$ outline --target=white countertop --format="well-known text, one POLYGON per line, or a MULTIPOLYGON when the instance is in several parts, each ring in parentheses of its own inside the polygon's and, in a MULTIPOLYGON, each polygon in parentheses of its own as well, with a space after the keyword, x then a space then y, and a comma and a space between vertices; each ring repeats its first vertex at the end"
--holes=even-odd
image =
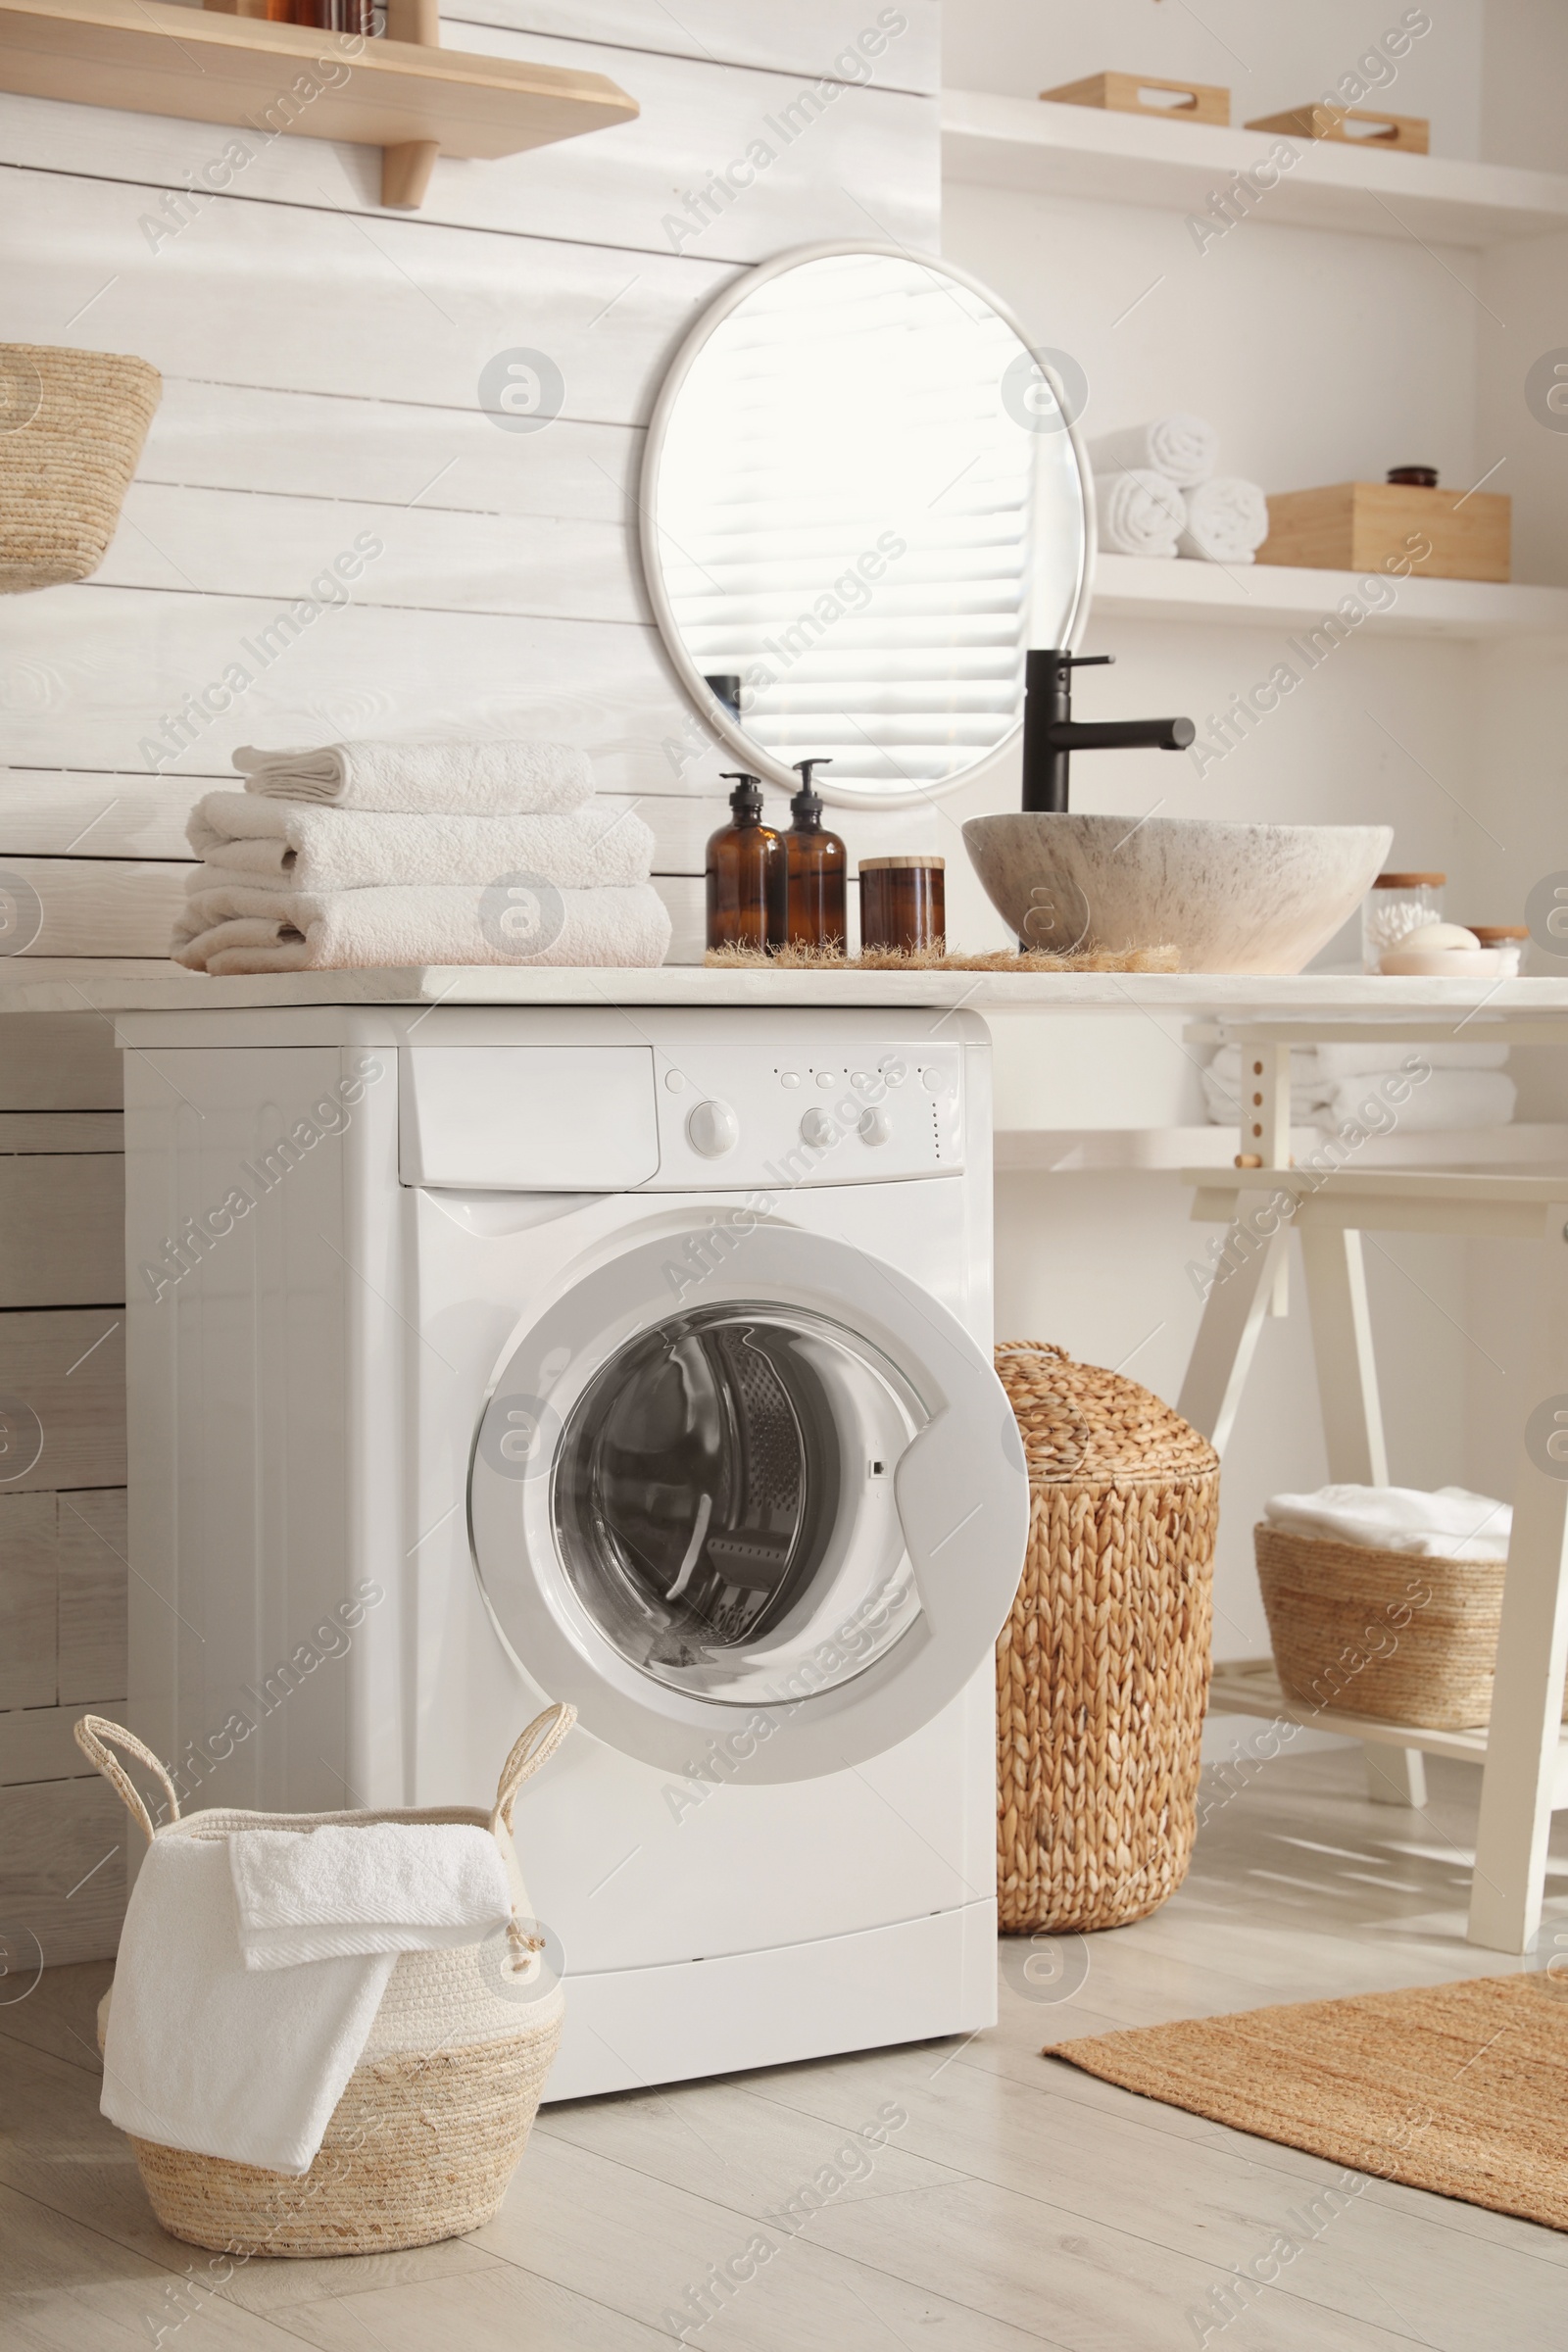
POLYGON ((274 1008, 339 1004, 417 1004, 972 1007, 976 1010, 1209 1012, 1231 1020, 1389 1016, 1413 1019, 1480 1014, 1561 1024, 1568 1013, 1568 978, 1483 983, 1357 975, 1004 974, 972 971, 831 972, 792 969, 754 971, 686 965, 615 970, 531 967, 407 967, 225 978, 184 973, 164 963, 19 957, 0 969, 0 1013, 274 1008))

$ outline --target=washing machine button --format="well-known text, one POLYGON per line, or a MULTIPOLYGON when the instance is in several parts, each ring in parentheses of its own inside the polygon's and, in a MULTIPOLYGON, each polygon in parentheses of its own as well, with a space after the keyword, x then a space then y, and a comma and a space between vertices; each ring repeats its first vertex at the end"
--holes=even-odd
POLYGON ((733 1107, 717 1100, 707 1100, 697 1104, 688 1115, 686 1126, 688 1138, 694 1150, 705 1156, 713 1157, 722 1156, 734 1149, 739 1140, 739 1122, 733 1107))
POLYGON ((885 1144, 891 1136, 891 1121, 884 1110, 869 1107, 862 1115, 858 1123, 858 1132, 863 1142, 871 1147, 885 1144))
POLYGON ((949 1081, 947 1072, 939 1068, 927 1067, 921 1073, 923 1088, 934 1096, 945 1095, 949 1090, 949 1081))
POLYGON ((805 1113, 800 1123, 800 1133, 807 1146, 819 1149, 825 1148, 836 1139, 837 1128, 829 1113, 819 1108, 813 1108, 805 1113))
POLYGON ((665 1070, 663 1082, 665 1088, 669 1093, 678 1094, 684 1091, 687 1083, 684 1073, 678 1069, 672 1067, 665 1070))
POLYGON ((781 1078, 781 1084, 787 1089, 798 1089, 801 1083, 801 1077, 799 1072, 792 1069, 783 1071, 781 1078))
POLYGON ((837 1082, 836 1074, 829 1070, 818 1070, 815 1076, 815 1083, 818 1088, 824 1090, 832 1089, 837 1082))

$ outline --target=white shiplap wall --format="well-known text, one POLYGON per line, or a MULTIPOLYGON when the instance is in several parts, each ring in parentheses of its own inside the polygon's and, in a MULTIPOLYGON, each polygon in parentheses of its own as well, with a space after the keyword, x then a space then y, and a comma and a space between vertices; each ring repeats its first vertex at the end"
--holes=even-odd
MULTIPOLYGON (((173 236, 160 206, 226 144, 220 126, 0 97, 3 330, 8 339, 141 354, 164 371, 165 396, 110 556, 93 580, 0 605, 0 865, 30 880, 45 905, 39 956, 162 956, 183 878, 189 805, 228 771, 232 748, 427 728, 528 729, 580 742, 607 792, 634 801, 654 825, 682 955, 698 956, 703 839, 720 817, 719 752, 694 728, 649 619, 636 558, 635 489, 643 431, 664 364, 699 311, 737 271, 795 244, 860 236, 929 250, 938 244, 938 0, 684 0, 678 20, 656 0, 466 0, 444 21, 446 46, 605 72, 641 103, 636 123, 497 164, 440 163, 419 215, 382 213, 374 150, 277 138, 173 236), (178 758, 156 763, 145 747, 166 716, 225 667, 362 531, 383 543, 344 609, 323 613, 178 758), (478 377, 495 354, 523 347, 550 355, 565 381, 562 415, 538 433, 502 432, 479 410, 478 377), (730 209, 694 230, 686 198, 760 138, 777 156, 730 209), (766 126, 814 88, 821 111, 788 145, 766 126), (857 36, 879 25, 892 35, 875 62, 853 65, 857 36)), ((71 1747, 68 1726, 85 1700, 112 1707, 123 1686, 122 1395, 118 1368, 118 1251, 98 1246, 118 1225, 118 1073, 106 1026, 0 1019, 0 1392, 35 1397, 47 1440, 34 1486, 0 1500, 0 1916, 25 1924, 56 1962, 113 1949, 122 1892, 122 1813, 71 1747)), ((851 853, 874 846, 876 825, 850 823, 851 853)))

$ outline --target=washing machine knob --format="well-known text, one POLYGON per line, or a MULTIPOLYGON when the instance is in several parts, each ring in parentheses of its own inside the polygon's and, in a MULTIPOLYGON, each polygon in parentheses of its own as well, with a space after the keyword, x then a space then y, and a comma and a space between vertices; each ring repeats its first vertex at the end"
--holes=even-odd
POLYGON ((800 1123, 800 1134, 807 1145, 815 1149, 825 1149, 836 1140, 838 1130, 830 1114, 821 1108, 812 1108, 805 1113, 800 1123))
POLYGON ((862 1115, 858 1123, 858 1132, 863 1142, 870 1146, 880 1146, 888 1141, 892 1133, 891 1122, 886 1112, 878 1108, 868 1108, 862 1115))
POLYGON ((706 1157, 723 1156, 734 1149, 739 1139, 739 1122, 733 1107, 717 1100, 704 1100, 691 1110, 686 1123, 688 1138, 694 1150, 706 1157))

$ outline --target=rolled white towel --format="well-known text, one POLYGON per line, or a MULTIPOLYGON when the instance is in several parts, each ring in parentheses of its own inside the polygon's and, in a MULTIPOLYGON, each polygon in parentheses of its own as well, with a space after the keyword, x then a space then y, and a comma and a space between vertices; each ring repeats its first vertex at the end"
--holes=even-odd
POLYGON ((220 885, 190 896, 176 920, 172 953, 176 963, 216 975, 298 970, 438 965, 520 965, 648 967, 662 964, 671 937, 670 916, 653 886, 561 890, 520 875, 489 885, 367 888, 318 895, 280 887, 220 885))
POLYGON ((1122 467, 1155 471, 1182 488, 1205 482, 1213 473, 1217 463, 1218 435, 1207 421, 1186 413, 1175 412, 1099 436, 1087 444, 1091 465, 1097 476, 1122 467))
POLYGON ((1095 475, 1100 549, 1104 552, 1153 558, 1175 558, 1179 533, 1185 525, 1186 512, 1180 491, 1161 473, 1149 469, 1121 468, 1095 475))
POLYGON ((593 775, 585 755, 573 746, 521 738, 431 741, 375 740, 273 753, 241 746, 233 755, 233 766, 246 777, 246 791, 286 800, 324 803, 340 808, 420 814, 446 810, 481 814, 543 814, 578 808, 593 796, 593 775))
POLYGON ((1453 1486, 1428 1491, 1335 1483, 1308 1494, 1283 1494, 1270 1498, 1265 1507, 1264 1522, 1287 1532, 1433 1558, 1501 1560, 1507 1557, 1512 1522, 1511 1508, 1497 1500, 1453 1486))
MULTIPOLYGON (((206 794, 188 820, 187 839, 209 868, 222 868, 219 881, 318 892, 413 884, 484 884, 519 870, 537 873, 560 889, 645 883, 652 869, 655 835, 636 814, 599 805, 554 814, 506 816, 416 815, 309 806, 240 791, 206 794)), ((188 885, 193 892, 216 885, 197 870, 188 885)))
POLYGON ((1512 1122, 1518 1093, 1513 1079, 1501 1070, 1435 1068, 1423 1082, 1413 1084, 1408 1072, 1397 1068, 1340 1081, 1326 1104, 1314 1114, 1316 1122, 1331 1133, 1354 1124, 1380 1132, 1425 1132, 1498 1127, 1512 1122))
POLYGON ((1252 563, 1255 550, 1269 537, 1269 517, 1265 495, 1258 486, 1241 477, 1216 476, 1184 492, 1187 522, 1177 544, 1180 557, 1225 564, 1252 563))
POLYGON ((1509 1050, 1506 1045, 1479 1043, 1424 1043, 1407 1046, 1387 1040, 1364 1045, 1346 1043, 1321 1043, 1315 1050, 1318 1068, 1332 1081, 1383 1072, 1418 1059, 1435 1071, 1443 1068, 1495 1070, 1505 1067, 1509 1050))

